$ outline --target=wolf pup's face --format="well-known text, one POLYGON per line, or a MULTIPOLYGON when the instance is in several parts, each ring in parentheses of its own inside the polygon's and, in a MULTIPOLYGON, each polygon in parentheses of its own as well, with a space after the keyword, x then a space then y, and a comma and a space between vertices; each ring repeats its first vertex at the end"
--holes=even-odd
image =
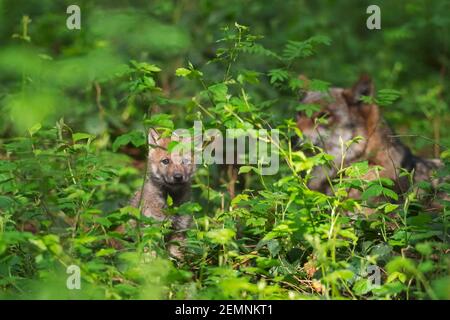
MULTIPOLYGON (((149 169, 151 177, 159 183, 169 188, 173 188, 182 187, 187 184, 190 184, 193 175, 195 171, 195 165, 194 165, 191 153, 177 152, 169 152, 168 149, 169 145, 172 140, 171 138, 162 138, 155 129, 150 129, 148 137, 149 145, 149 169)), ((190 141, 183 139, 184 144, 185 143, 190 141)))
MULTIPOLYGON (((307 92, 301 102, 305 104, 313 104, 321 108, 310 117, 303 112, 297 113, 297 126, 302 132, 305 138, 315 145, 323 148, 325 152, 333 155, 339 159, 342 152, 340 137, 344 143, 358 136, 367 137, 368 133, 367 127, 369 122, 375 115, 374 111, 377 106, 365 105, 361 102, 361 95, 368 96, 373 95, 373 87, 370 79, 366 76, 362 76, 356 84, 351 89, 335 88, 331 88, 327 93, 312 91, 307 92)), ((347 159, 357 156, 361 152, 364 147, 364 143, 358 143, 347 150, 347 159)))

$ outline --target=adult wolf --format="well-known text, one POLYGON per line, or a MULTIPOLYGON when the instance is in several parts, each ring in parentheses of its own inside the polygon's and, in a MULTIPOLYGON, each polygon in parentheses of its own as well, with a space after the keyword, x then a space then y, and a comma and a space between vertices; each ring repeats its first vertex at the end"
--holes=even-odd
MULTIPOLYGON (((382 118, 379 106, 374 103, 365 103, 361 96, 372 96, 374 92, 374 86, 370 78, 366 75, 362 75, 358 81, 350 88, 332 88, 327 92, 308 91, 300 103, 318 105, 320 110, 309 117, 301 111, 297 115, 297 127, 302 131, 303 135, 315 145, 321 147, 325 152, 334 156, 334 164, 331 168, 321 167, 315 168, 309 187, 324 192, 329 191, 328 178, 333 178, 336 174, 342 159, 342 151, 341 140, 345 142, 360 136, 364 139, 352 145, 346 150, 344 161, 345 165, 360 161, 368 161, 370 166, 380 166, 384 168, 379 172, 379 176, 394 180, 396 192, 403 193, 408 189, 410 184, 408 178, 401 175, 401 167, 413 173, 415 182, 430 179, 434 171, 443 165, 439 159, 425 159, 415 155, 394 135, 391 129, 382 118), (321 118, 325 121, 316 121, 321 118)), ((372 169, 364 178, 369 181, 377 178, 377 174, 372 169)), ((358 190, 352 190, 350 195, 356 197, 360 196, 358 190)), ((439 181, 431 178, 432 183, 435 188, 439 181)))

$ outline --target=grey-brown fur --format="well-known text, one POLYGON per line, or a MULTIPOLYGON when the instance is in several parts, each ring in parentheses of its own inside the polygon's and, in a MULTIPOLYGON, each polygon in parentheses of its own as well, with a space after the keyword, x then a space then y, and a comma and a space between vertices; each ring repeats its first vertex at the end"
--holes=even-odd
POLYGON ((159 221, 171 219, 173 232, 168 238, 169 244, 168 249, 171 256, 178 258, 182 258, 183 254, 181 246, 185 241, 185 232, 190 226, 192 221, 192 217, 188 215, 183 215, 167 216, 164 211, 167 207, 167 199, 169 195, 172 198, 174 206, 178 207, 189 200, 191 195, 191 181, 195 168, 191 161, 185 161, 186 159, 177 159, 170 153, 166 149, 171 140, 170 138, 161 138, 157 132, 151 129, 149 133, 149 137, 150 149, 148 157, 148 175, 145 180, 143 190, 137 192, 131 201, 132 206, 142 208, 142 214, 147 217, 151 217, 159 221))
MULTIPOLYGON (((350 146, 346 153, 344 164, 346 166, 357 161, 368 161, 371 166, 377 165, 385 168, 380 172, 380 176, 392 179, 395 183, 396 191, 400 193, 407 191, 410 185, 407 177, 399 177, 402 168, 414 173, 414 182, 428 180, 435 188, 440 181, 432 178, 433 174, 442 164, 439 159, 426 159, 413 155, 410 150, 398 139, 382 117, 378 105, 364 103, 361 99, 361 95, 368 96, 373 95, 373 84, 368 76, 362 76, 358 82, 351 88, 346 89, 340 88, 331 88, 328 93, 309 91, 301 102, 303 103, 320 105, 321 109, 311 118, 301 113, 297 114, 297 125, 304 135, 308 139, 314 144, 323 148, 325 152, 334 156, 334 167, 330 169, 325 167, 316 167, 309 185, 311 189, 327 192, 329 185, 327 176, 331 179, 335 176, 341 162, 342 147, 339 137, 345 142, 359 136, 363 137, 363 140, 350 146), (317 124, 314 120, 322 115, 328 116, 328 124, 317 124)), ((371 180, 377 178, 372 171, 364 179, 371 180)), ((356 192, 350 196, 358 196, 356 192)))

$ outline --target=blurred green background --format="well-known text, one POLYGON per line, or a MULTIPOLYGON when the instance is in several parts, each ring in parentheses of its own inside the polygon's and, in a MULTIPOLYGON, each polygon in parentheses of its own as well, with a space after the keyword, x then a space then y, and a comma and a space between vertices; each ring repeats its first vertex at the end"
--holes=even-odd
MULTIPOLYGON (((279 1, 273 2, 232 0, 196 1, 190 0, 168 1, 99 1, 1 0, 0 7, 0 139, 21 134, 38 122, 51 125, 62 116, 73 129, 102 136, 100 140, 106 146, 117 136, 138 125, 147 109, 174 113, 177 125, 184 125, 184 107, 179 105, 149 106, 145 102, 126 99, 128 92, 122 81, 116 81, 130 60, 150 62, 162 68, 157 80, 167 96, 175 99, 185 97, 199 89, 175 77, 176 68, 186 66, 189 61, 213 79, 215 74, 219 74, 217 65, 204 65, 213 55, 221 34, 220 28, 237 22, 250 27, 253 34, 263 35, 262 44, 273 51, 280 50, 288 40, 303 40, 319 33, 330 37, 332 44, 319 49, 316 55, 303 60, 295 68, 299 73, 326 81, 337 86, 350 86, 361 72, 367 72, 374 78, 377 89, 396 89, 402 93, 401 99, 391 106, 384 108, 384 114, 399 134, 414 135, 402 139, 416 151, 424 155, 437 156, 444 146, 450 145, 448 106, 449 98, 448 88, 450 3, 446 1, 376 1, 381 8, 381 30, 366 29, 367 7, 374 1, 279 1), (67 7, 75 3, 81 7, 81 30, 66 29, 67 7), (433 146, 432 139, 442 146, 433 146)), ((274 67, 272 61, 264 57, 247 59, 244 54, 237 64, 265 74, 274 67)), ((253 93, 266 99, 277 98, 280 93, 262 82, 253 93)), ((287 106, 274 109, 274 120, 295 115, 287 106)))

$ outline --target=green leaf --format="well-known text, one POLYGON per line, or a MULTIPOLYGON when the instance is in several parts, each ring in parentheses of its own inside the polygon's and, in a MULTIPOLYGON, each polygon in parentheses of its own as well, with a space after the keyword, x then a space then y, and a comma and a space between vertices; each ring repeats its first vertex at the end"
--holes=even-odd
POLYGON ((223 102, 227 101, 227 97, 228 87, 223 83, 219 83, 208 87, 208 91, 210 91, 213 95, 213 97, 214 101, 219 102, 223 102))
POLYGON ((175 73, 176 75, 177 76, 181 77, 185 77, 191 74, 191 70, 184 68, 178 68, 175 73))
POLYGON ((391 204, 389 203, 384 207, 384 211, 385 213, 389 213, 397 209, 398 207, 399 206, 395 204, 391 204))
POLYGON ((279 252, 280 252, 281 248, 280 242, 276 239, 272 239, 267 241, 267 247, 272 257, 276 256, 279 252))
POLYGON ((351 239, 355 243, 357 242, 358 238, 354 233, 353 231, 349 230, 342 229, 344 230, 339 230, 339 235, 341 235, 343 237, 351 239))
POLYGON ((376 197, 382 194, 384 189, 381 185, 377 184, 372 184, 365 190, 361 196, 362 199, 366 201, 370 198, 372 197, 376 197))
POLYGON ((32 136, 42 128, 42 127, 41 123, 38 123, 36 124, 30 128, 29 128, 28 132, 29 131, 30 136, 32 136))
POLYGON ((258 169, 251 166, 241 166, 239 169, 238 175, 239 174, 241 174, 248 173, 253 170, 258 169))
POLYGON ((72 134, 72 140, 75 142, 85 139, 91 139, 96 136, 86 133, 76 133, 72 134))
POLYGON ((178 213, 179 212, 185 214, 192 214, 197 212, 201 212, 202 208, 200 204, 193 202, 188 202, 183 204, 179 207, 178 213))
POLYGON ((309 89, 313 91, 326 92, 329 90, 330 83, 321 80, 315 79, 314 79, 310 81, 309 85, 309 89))
POLYGON ((426 261, 419 263, 418 268, 419 271, 423 273, 426 273, 434 271, 436 268, 435 264, 430 260, 426 260, 426 261))
POLYGON ((6 172, 10 171, 15 170, 17 169, 17 165, 13 162, 12 161, 0 160, 0 172, 6 172))
POLYGON ((445 300, 450 300, 450 289, 449 291, 450 285, 450 276, 445 276, 443 277, 435 280, 431 283, 433 290, 437 296, 438 299, 445 300))
POLYGON ((161 70, 160 68, 153 64, 152 64, 145 62, 137 62, 133 60, 131 62, 132 65, 135 69, 144 73, 153 73, 160 72, 161 70))
POLYGON ((146 138, 143 133, 144 132, 138 131, 132 131, 128 133, 120 136, 115 140, 112 146, 113 151, 116 152, 120 147, 128 144, 131 142, 135 147, 139 147, 146 144, 146 138))
POLYGON ((372 292, 378 296, 394 295, 399 293, 405 290, 406 286, 402 283, 398 281, 393 281, 395 282, 387 283, 379 287, 372 290, 372 292))
POLYGON ((177 77, 186 77, 190 79, 201 78, 203 75, 204 74, 200 71, 196 70, 192 64, 193 63, 189 63, 189 68, 178 68, 175 73, 177 77))
POLYGON ((313 55, 316 46, 320 44, 326 45, 330 45, 331 41, 329 37, 318 35, 320 36, 315 36, 308 39, 304 41, 288 41, 288 42, 283 50, 283 55, 282 55, 285 60, 293 60, 299 58, 304 58, 313 55))
POLYGON ((257 84, 259 83, 259 79, 258 78, 261 74, 261 73, 253 71, 246 70, 242 70, 240 74, 238 75, 237 79, 239 83, 244 84, 244 83, 257 84))
POLYGON ((354 293, 358 295, 362 295, 366 294, 372 290, 373 288, 370 281, 367 279, 361 279, 357 281, 354 283, 353 288, 354 293))
POLYGON ((92 220, 99 224, 108 228, 113 224, 106 218, 104 217, 96 217, 92 220))
POLYGON ((265 56, 266 57, 271 57, 276 59, 280 59, 280 57, 274 52, 268 49, 257 43, 254 43, 253 45, 242 48, 242 51, 246 53, 257 55, 265 56))
POLYGON ((172 120, 171 120, 173 116, 172 115, 160 113, 161 114, 156 114, 150 117, 152 118, 148 119, 147 119, 143 122, 147 125, 153 128, 165 128, 172 129, 174 128, 174 124, 172 120))
POLYGON ((350 270, 346 269, 340 269, 342 270, 337 270, 331 273, 324 277, 324 280, 334 283, 335 283, 339 280, 347 281, 353 278, 354 276, 354 272, 350 270))
POLYGON ((116 250, 112 248, 106 248, 108 249, 103 248, 101 249, 100 250, 96 252, 96 256, 99 257, 109 256, 115 254, 116 252, 116 250))
POLYGON ((371 248, 370 254, 373 255, 377 256, 377 259, 384 259, 389 258, 391 254, 393 249, 392 248, 390 245, 383 243, 381 243, 376 245, 371 248))
POLYGON ((397 257, 392 260, 386 265, 386 268, 389 274, 396 272, 408 273, 413 274, 416 272, 416 268, 413 260, 407 258, 401 257, 397 257))
POLYGON ((395 200, 398 200, 398 195, 392 190, 387 188, 383 188, 383 189, 382 193, 386 196, 395 200))
POLYGON ((167 205, 169 208, 173 206, 173 199, 171 195, 169 194, 168 193, 166 200, 167 205))
POLYGON ((270 83, 273 84, 277 82, 283 82, 283 81, 288 79, 289 77, 289 72, 284 69, 274 69, 270 70, 269 73, 268 73, 270 77, 270 83))
POLYGON ((390 105, 401 96, 401 92, 398 91, 393 89, 383 89, 378 91, 377 95, 376 100, 381 106, 386 106, 390 105))
POLYGON ((237 195, 236 195, 234 199, 232 199, 231 205, 234 206, 241 202, 241 201, 243 202, 248 200, 249 199, 249 195, 245 194, 239 194, 237 195))
POLYGON ((15 201, 10 198, 5 196, 0 196, 0 209, 6 210, 10 208, 11 208, 15 201))
POLYGON ((395 271, 391 273, 386 280, 387 283, 390 283, 398 279, 401 283, 403 283, 407 280, 407 276, 403 273, 395 271))
POLYGON ((312 117, 312 115, 316 112, 320 111, 321 107, 320 105, 316 104, 309 104, 303 103, 298 105, 297 105, 295 109, 297 111, 301 111, 306 113, 307 117, 312 117))
POLYGON ((120 209, 120 213, 123 215, 130 215, 139 218, 141 213, 140 214, 140 210, 138 208, 131 206, 126 206, 120 209))
POLYGON ((206 236, 211 239, 212 243, 223 244, 221 245, 226 244, 232 240, 235 235, 236 234, 234 230, 223 228, 225 229, 217 229, 207 232, 206 236))
POLYGON ((40 239, 29 239, 29 242, 33 244, 38 248, 43 251, 46 251, 47 249, 47 247, 44 242, 40 239))
POLYGON ((424 242, 426 243, 418 243, 416 246, 416 250, 421 254, 425 256, 427 256, 431 255, 433 251, 432 247, 430 243, 424 242))
POLYGON ((299 41, 291 41, 290 39, 283 50, 283 55, 282 55, 285 60, 293 60, 297 58, 302 58, 310 56, 313 54, 313 49, 312 44, 306 41, 301 42, 299 41))
POLYGON ((346 168, 345 173, 350 177, 361 177, 368 173, 369 169, 369 166, 368 161, 363 161, 359 162, 356 162, 351 164, 350 167, 346 168))

